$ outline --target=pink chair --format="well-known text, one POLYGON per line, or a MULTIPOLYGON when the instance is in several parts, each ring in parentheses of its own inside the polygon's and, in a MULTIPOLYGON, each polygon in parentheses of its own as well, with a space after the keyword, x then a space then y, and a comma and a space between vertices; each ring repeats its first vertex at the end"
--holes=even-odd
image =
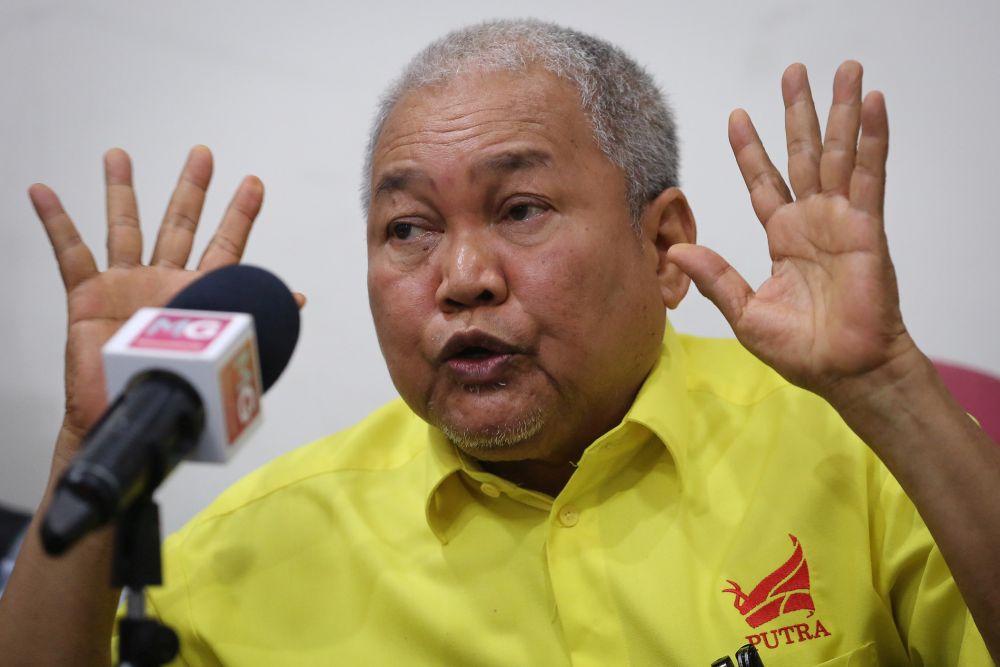
POLYGON ((1000 443, 1000 380, 984 371, 937 361, 935 365, 945 384, 964 408, 977 419, 985 432, 1000 443))

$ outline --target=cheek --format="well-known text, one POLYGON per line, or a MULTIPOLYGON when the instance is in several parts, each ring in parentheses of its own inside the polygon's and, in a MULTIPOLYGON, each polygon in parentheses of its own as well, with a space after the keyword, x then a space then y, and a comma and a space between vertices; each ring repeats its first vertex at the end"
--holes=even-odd
POLYGON ((424 313, 427 309, 426 287, 415 274, 376 269, 369 271, 368 278, 369 301, 377 336, 384 356, 390 365, 412 357, 419 356, 418 347, 420 338, 421 324, 426 318, 424 313))
POLYGON ((615 306, 625 288, 615 266, 600 252, 588 252, 584 248, 562 247, 556 250, 548 252, 533 261, 524 263, 519 273, 520 292, 536 317, 570 333, 585 331, 592 336, 594 320, 603 320, 615 306))
POLYGON ((369 300, 378 341, 392 381, 400 395, 417 414, 424 415, 426 411, 425 398, 432 381, 432 371, 421 346, 422 324, 427 321, 426 310, 420 291, 411 276, 390 272, 370 272, 368 278, 369 300))
POLYGON ((647 364, 651 351, 659 348, 664 317, 654 267, 637 252, 628 247, 609 249, 605 243, 602 247, 562 247, 523 265, 518 275, 522 303, 538 324, 543 344, 559 359, 565 358, 574 373, 595 373, 611 362, 628 366, 647 364))

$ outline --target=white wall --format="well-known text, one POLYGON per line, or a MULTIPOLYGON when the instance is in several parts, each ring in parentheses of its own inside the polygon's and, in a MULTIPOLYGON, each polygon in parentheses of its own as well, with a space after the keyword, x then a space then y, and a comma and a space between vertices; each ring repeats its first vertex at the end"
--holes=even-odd
MULTIPOLYGON (((267 185, 267 199, 245 260, 270 268, 309 296, 302 338, 291 366, 265 402, 266 423, 252 444, 226 469, 185 465, 160 492, 167 529, 173 530, 236 478, 291 447, 350 424, 394 395, 374 338, 365 296, 363 226, 357 195, 362 148, 374 104, 380 90, 414 52, 452 27, 500 15, 534 15, 595 33, 626 47, 671 94, 683 139, 683 181, 700 222, 701 241, 717 249, 757 284, 769 273, 766 246, 727 147, 725 118, 735 105, 749 109, 777 163, 784 160, 779 78, 785 65, 797 59, 808 64, 820 104, 828 104, 830 78, 839 61, 852 56, 866 64, 867 84, 887 93, 892 131, 887 216, 907 324, 928 353, 1000 373, 997 297, 1000 220, 996 214, 1000 43, 1000 5, 991 0, 952 5, 909 1, 609 2, 584 7, 581 2, 511 0, 500 5, 438 2, 312 2, 4 0, 0 8, 0 273, 6 324, 0 330, 4 369, 0 389, 0 502, 30 508, 39 500, 61 411, 61 357, 65 323, 60 280, 40 225, 34 218, 24 190, 35 180, 52 185, 97 254, 103 253, 102 152, 119 145, 132 153, 145 231, 152 237, 186 151, 193 143, 207 143, 217 154, 216 177, 203 219, 213 227, 242 175, 256 172, 267 185)), ((694 293, 673 317, 681 330, 728 336, 728 328, 709 303, 694 293)))

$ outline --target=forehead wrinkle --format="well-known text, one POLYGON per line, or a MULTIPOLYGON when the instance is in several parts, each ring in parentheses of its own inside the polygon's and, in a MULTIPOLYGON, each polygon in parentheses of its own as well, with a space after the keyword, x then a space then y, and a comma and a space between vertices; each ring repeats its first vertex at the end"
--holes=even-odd
POLYGON ((491 134, 500 134, 515 135, 519 133, 527 133, 544 135, 548 125, 541 122, 530 120, 513 120, 506 117, 472 124, 461 127, 438 127, 425 125, 390 137, 384 149, 379 151, 383 157, 398 150, 414 146, 444 144, 466 141, 491 134))
MULTIPOLYGON (((475 180, 484 175, 498 175, 502 176, 549 167, 552 165, 552 157, 547 151, 528 147, 521 147, 506 150, 481 158, 473 163, 469 169, 470 179, 475 180)), ((381 176, 373 192, 373 200, 409 189, 416 181, 428 186, 434 192, 438 191, 437 185, 433 177, 421 169, 412 167, 392 168, 381 176)))
MULTIPOLYGON (((478 123, 477 117, 487 114, 498 114, 497 120, 504 121, 514 120, 509 115, 512 109, 509 104, 499 103, 493 106, 486 106, 468 110, 468 102, 464 100, 456 100, 456 101, 439 105, 423 105, 432 107, 427 115, 429 119, 444 123, 458 122, 467 119, 473 123, 478 123), (452 109, 457 109, 450 116, 448 112, 452 109)), ((522 101, 522 104, 529 104, 529 108, 520 110, 519 115, 547 115, 545 106, 535 103, 529 103, 522 101)), ((520 122, 531 122, 520 118, 520 122)), ((415 108, 419 110, 419 106, 415 108)))
MULTIPOLYGON (((515 128, 510 120, 497 120, 471 127, 444 131, 422 129, 403 135, 389 138, 389 144, 380 152, 379 162, 394 153, 411 149, 417 152, 423 147, 440 145, 453 147, 458 152, 464 143, 480 139, 488 141, 491 135, 497 135, 491 143, 502 145, 524 140, 524 134, 537 134, 549 143, 545 133, 546 125, 532 121, 514 121, 515 128)), ((503 151, 483 159, 472 168, 476 171, 501 171, 510 172, 522 169, 546 166, 552 161, 549 152, 540 149, 524 148, 503 151)), ((427 172, 417 167, 408 166, 390 167, 379 178, 373 190, 373 199, 389 193, 406 190, 418 181, 435 189, 435 179, 427 172)))
MULTIPOLYGON (((421 165, 424 159, 445 160, 442 164, 453 166, 466 162, 466 174, 473 177, 484 172, 509 173, 551 165, 554 160, 554 151, 559 154, 560 136, 564 133, 565 113, 560 113, 565 97, 562 90, 553 90, 551 81, 547 79, 519 87, 513 98, 497 100, 489 95, 471 95, 461 89, 458 95, 450 94, 452 85, 419 89, 402 98, 388 118, 373 156, 373 163, 386 165, 385 176, 379 176, 380 168, 374 168, 377 184, 372 191, 372 198, 406 189, 414 184, 414 177, 418 171, 434 187, 436 175, 429 165, 421 165), (483 151, 495 151, 493 155, 469 166, 465 159, 483 151)), ((573 106, 579 110, 578 91, 572 90, 573 106)))

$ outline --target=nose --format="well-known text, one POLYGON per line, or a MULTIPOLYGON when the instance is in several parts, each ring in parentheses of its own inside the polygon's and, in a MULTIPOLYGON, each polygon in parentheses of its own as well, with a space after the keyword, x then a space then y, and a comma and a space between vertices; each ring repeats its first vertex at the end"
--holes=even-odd
POLYGON ((475 234, 464 234, 448 240, 439 254, 441 281, 436 292, 436 299, 443 312, 456 312, 475 307, 500 304, 507 299, 508 286, 499 258, 487 239, 475 234))

